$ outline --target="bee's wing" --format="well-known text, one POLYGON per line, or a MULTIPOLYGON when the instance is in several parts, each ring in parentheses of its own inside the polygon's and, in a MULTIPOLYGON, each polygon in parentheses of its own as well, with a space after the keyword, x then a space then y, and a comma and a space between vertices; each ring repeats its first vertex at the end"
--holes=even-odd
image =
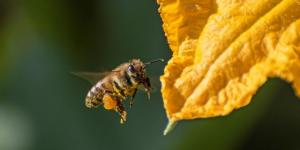
POLYGON ((81 78, 86 80, 90 82, 91 84, 95 84, 104 77, 110 73, 111 72, 70 72, 74 75, 81 78))

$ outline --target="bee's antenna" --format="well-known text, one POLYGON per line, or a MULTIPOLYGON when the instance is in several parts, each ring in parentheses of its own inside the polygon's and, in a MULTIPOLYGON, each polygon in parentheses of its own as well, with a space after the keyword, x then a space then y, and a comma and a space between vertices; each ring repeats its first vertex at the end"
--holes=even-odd
POLYGON ((164 62, 164 59, 157 59, 144 63, 145 65, 146 66, 153 63, 160 62, 164 62))

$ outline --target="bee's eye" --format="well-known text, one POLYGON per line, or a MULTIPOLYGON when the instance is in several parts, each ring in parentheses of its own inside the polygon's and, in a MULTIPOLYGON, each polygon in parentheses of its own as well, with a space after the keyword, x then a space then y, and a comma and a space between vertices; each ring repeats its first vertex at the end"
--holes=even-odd
POLYGON ((129 65, 128 70, 133 73, 134 71, 135 73, 135 69, 133 65, 129 65))

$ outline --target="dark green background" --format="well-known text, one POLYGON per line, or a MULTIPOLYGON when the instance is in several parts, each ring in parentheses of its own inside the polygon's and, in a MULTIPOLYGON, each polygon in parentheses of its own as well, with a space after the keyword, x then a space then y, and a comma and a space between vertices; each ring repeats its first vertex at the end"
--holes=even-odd
MULTIPOLYGON (((120 125, 118 116, 112 112, 101 109, 87 109, 84 105, 84 98, 91 85, 86 82, 69 74, 73 71, 99 71, 112 68, 121 63, 133 58, 140 58, 145 61, 158 58, 164 58, 168 60, 171 56, 161 25, 156 2, 152 0, 91 0, 87 1, 81 0, 0 0, 0 150, 80 150, 84 149, 93 150, 118 150, 122 149, 135 150, 175 150, 198 149, 218 150, 247 149, 300 149, 299 139, 300 129, 300 102, 295 96, 291 87, 286 83, 278 79, 272 79, 260 89, 250 105, 233 113, 226 117, 197 120, 180 123, 172 133, 165 137, 161 134, 167 122, 158 85, 152 99, 148 101, 145 93, 139 91, 134 107, 129 110, 128 122, 124 125, 120 125)), ((161 75, 165 64, 157 63, 148 68, 148 74, 158 81, 157 77, 161 75)))

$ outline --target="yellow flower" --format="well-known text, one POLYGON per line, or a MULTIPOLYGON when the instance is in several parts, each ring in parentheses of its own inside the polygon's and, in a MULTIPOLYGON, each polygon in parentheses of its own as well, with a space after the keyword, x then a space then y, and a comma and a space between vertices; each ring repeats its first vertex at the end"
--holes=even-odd
POLYGON ((171 124, 180 120, 203 118, 226 115, 234 110, 247 105, 260 86, 265 83, 268 77, 279 77, 291 83, 298 97, 300 94, 300 0, 157 0, 160 6, 159 10, 163 21, 163 28, 167 37, 173 55, 165 69, 164 74, 161 78, 163 99, 166 112, 171 124))

